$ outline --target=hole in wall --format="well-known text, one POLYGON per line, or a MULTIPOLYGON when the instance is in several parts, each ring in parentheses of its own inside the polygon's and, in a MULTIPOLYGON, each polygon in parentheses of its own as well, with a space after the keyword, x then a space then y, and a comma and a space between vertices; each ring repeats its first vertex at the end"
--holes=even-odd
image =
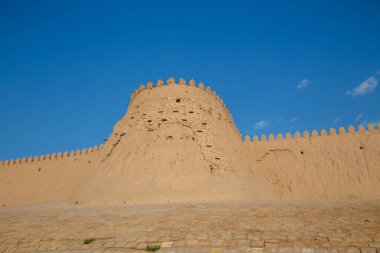
POLYGON ((189 111, 189 113, 194 113, 194 111, 189 111))
POLYGON ((217 157, 213 159, 219 160, 221 159, 217 157))
POLYGON ((207 125, 207 123, 205 122, 203 122, 202 125, 207 125))
POLYGON ((182 121, 187 121, 187 119, 182 119, 182 121))
POLYGON ((148 120, 147 122, 152 122, 152 120, 148 120))
POLYGON ((160 121, 167 121, 167 119, 163 119, 160 121))
POLYGON ((304 154, 303 150, 302 152, 301 150, 300 154, 304 154))
POLYGON ((172 139, 174 137, 172 136, 166 136, 166 139, 172 139))
POLYGON ((181 99, 176 99, 176 103, 177 103, 181 102, 181 99))
POLYGON ((360 149, 363 149, 363 146, 360 146, 360 149))
POLYGON ((41 168, 38 168, 39 173, 41 170, 41 168))
POLYGON ((129 119, 134 119, 134 117, 132 117, 129 119))
POLYGON ((206 147, 213 147, 210 145, 206 145, 206 147))
POLYGON ((204 132, 201 130, 197 130, 197 132, 204 132))
POLYGON ((177 113, 179 111, 177 110, 173 110, 174 113, 177 113))
POLYGON ((163 111, 158 111, 158 113, 163 113, 163 111))

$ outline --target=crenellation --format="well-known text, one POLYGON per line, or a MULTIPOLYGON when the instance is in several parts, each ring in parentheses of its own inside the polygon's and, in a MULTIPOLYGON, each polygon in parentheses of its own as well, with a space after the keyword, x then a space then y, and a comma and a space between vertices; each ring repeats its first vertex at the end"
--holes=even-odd
POLYGON ((205 83, 201 82, 198 84, 198 88, 202 90, 204 90, 204 84, 205 83))
POLYGON ((142 84, 141 83, 137 91, 140 92, 144 90, 145 90, 145 86, 142 84))
POLYGON ((184 78, 180 78, 179 81, 179 85, 186 85, 186 82, 184 78))
POLYGON ((195 80, 193 79, 192 78, 189 82, 189 86, 196 87, 195 80))
MULTIPOLYGON (((319 134, 317 130, 313 130, 311 136, 312 137, 323 137, 336 136, 337 134, 335 129, 330 127, 329 134, 329 136, 326 130, 327 129, 322 129, 319 136, 319 134)), ((294 139, 292 136, 288 131, 285 136, 285 140, 301 139, 302 138, 310 138, 310 133, 306 130, 304 130, 302 137, 300 132, 295 132, 294 137, 294 139)), ((283 140, 284 140, 283 136, 280 132, 278 135, 277 133, 277 138, 275 138, 274 134, 270 134, 268 137, 268 141, 283 140)), ((358 133, 355 130, 354 126, 350 125, 347 129, 348 130, 348 134, 354 134, 358 133)), ((358 128, 358 132, 363 134, 366 130, 364 126, 359 124, 358 128)), ((343 135, 347 134, 344 127, 339 127, 339 135, 343 135)), ((372 131, 376 130, 372 124, 368 124, 367 131, 372 131)), ((263 134, 260 141, 257 136, 254 136, 252 142, 259 142, 263 140, 263 134)), ((263 141, 267 141, 266 136, 263 141)), ((248 135, 245 138, 245 142, 247 139, 248 135)))
POLYGON ((251 139, 249 135, 246 135, 245 138, 245 142, 251 142, 251 139))
POLYGON ((157 85, 155 86, 159 87, 164 86, 164 84, 163 79, 159 79, 157 82, 157 85))
POLYGON ((147 89, 153 89, 154 87, 154 86, 153 82, 149 81, 148 81, 147 85, 147 89))
POLYGON ((211 93, 211 89, 208 85, 205 90, 207 93, 211 93))
MULTIPOLYGON (((72 150, 71 152, 66 151, 62 153, 62 152, 50 154, 45 154, 33 156, 29 156, 28 158, 25 157, 13 159, 6 163, 6 161, 1 161, 0 165, 13 165, 31 163, 41 162, 58 159, 59 158, 70 158, 80 156, 82 152, 79 148, 77 151, 72 150)), ((84 154, 95 152, 99 152, 104 148, 104 144, 102 144, 98 146, 96 145, 87 149, 83 149, 83 153, 84 154)))
POLYGON ((175 84, 175 80, 174 77, 170 77, 167 81, 167 85, 174 85, 175 84))
POLYGON ((265 135, 263 135, 265 134, 261 135, 261 142, 265 142, 267 140, 265 135))

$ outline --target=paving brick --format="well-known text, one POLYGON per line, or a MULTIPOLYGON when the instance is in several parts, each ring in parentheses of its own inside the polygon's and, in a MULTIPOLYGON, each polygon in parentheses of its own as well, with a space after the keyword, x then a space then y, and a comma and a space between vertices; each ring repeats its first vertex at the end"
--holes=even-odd
POLYGON ((175 242, 164 242, 161 244, 161 248, 169 248, 173 247, 174 243, 175 242))
POLYGON ((362 248, 360 249, 361 253, 377 253, 375 248, 362 248))
POLYGON ((259 241, 251 240, 251 242, 250 246, 253 247, 264 247, 264 241, 259 241))
POLYGON ((251 248, 249 252, 252 253, 261 253, 265 252, 264 249, 265 248, 251 248))
POLYGON ((380 248, 380 242, 370 242, 368 243, 369 247, 376 248, 380 248))
POLYGON ((345 251, 348 253, 360 253, 360 249, 356 248, 349 248, 345 251))
POLYGON ((186 244, 186 240, 178 240, 174 242, 174 247, 184 247, 186 244))
MULTIPOLYGON (((60 211, 60 207, 49 210, 36 207, 27 211, 18 210, 13 213, 0 210, 0 251, 33 252, 61 251, 74 252, 137 252, 136 246, 142 249, 138 252, 143 252, 142 244, 151 243, 174 242, 172 248, 166 248, 171 253, 206 252, 215 251, 235 253, 244 252, 264 252, 263 246, 271 252, 301 252, 306 249, 313 249, 313 253, 346 253, 347 249, 353 252, 374 253, 380 246, 380 234, 378 220, 380 205, 375 204, 355 203, 354 205, 344 204, 309 205, 297 204, 285 205, 276 203, 276 209, 271 205, 246 204, 233 206, 221 204, 204 204, 190 208, 181 205, 155 206, 113 208, 77 206, 74 209, 68 206, 60 211), (82 239, 87 237, 99 238, 94 242, 85 246, 82 239), (247 216, 251 209, 255 205, 255 216, 247 216), (363 222, 363 215, 374 222, 363 222), (60 217, 65 217, 66 222, 62 223, 60 217), (36 227, 39 223, 38 229, 27 229, 36 227)), ((161 253, 165 249, 161 247, 161 253)))
POLYGON ((139 242, 136 247, 136 249, 141 250, 147 249, 145 248, 149 245, 147 243, 143 242, 139 242))

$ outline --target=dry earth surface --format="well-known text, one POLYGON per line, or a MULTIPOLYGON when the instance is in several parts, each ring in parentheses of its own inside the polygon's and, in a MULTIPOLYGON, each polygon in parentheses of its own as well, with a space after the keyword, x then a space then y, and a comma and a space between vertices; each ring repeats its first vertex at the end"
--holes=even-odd
POLYGON ((9 206, 0 207, 0 252, 144 252, 147 245, 161 245, 160 252, 301 252, 306 253, 329 252, 345 252, 380 253, 380 202, 376 201, 361 202, 319 203, 292 202, 214 203, 147 205, 88 205, 52 204, 28 206, 9 206), (85 245, 83 241, 87 238, 95 238, 94 242, 85 245))

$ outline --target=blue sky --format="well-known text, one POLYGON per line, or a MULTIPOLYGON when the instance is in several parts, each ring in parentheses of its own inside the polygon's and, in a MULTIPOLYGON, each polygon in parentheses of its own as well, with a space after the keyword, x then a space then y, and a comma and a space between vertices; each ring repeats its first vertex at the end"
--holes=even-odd
POLYGON ((166 79, 171 76, 204 82, 219 94, 225 102, 243 135, 248 135, 291 132, 361 124, 380 121, 380 92, 378 87, 380 78, 380 1, 207 1, 101 1, 10 1, 0 0, 0 160, 82 148, 99 144, 111 133, 113 125, 123 116, 129 103, 129 95, 140 83, 155 82, 160 78, 166 79))

